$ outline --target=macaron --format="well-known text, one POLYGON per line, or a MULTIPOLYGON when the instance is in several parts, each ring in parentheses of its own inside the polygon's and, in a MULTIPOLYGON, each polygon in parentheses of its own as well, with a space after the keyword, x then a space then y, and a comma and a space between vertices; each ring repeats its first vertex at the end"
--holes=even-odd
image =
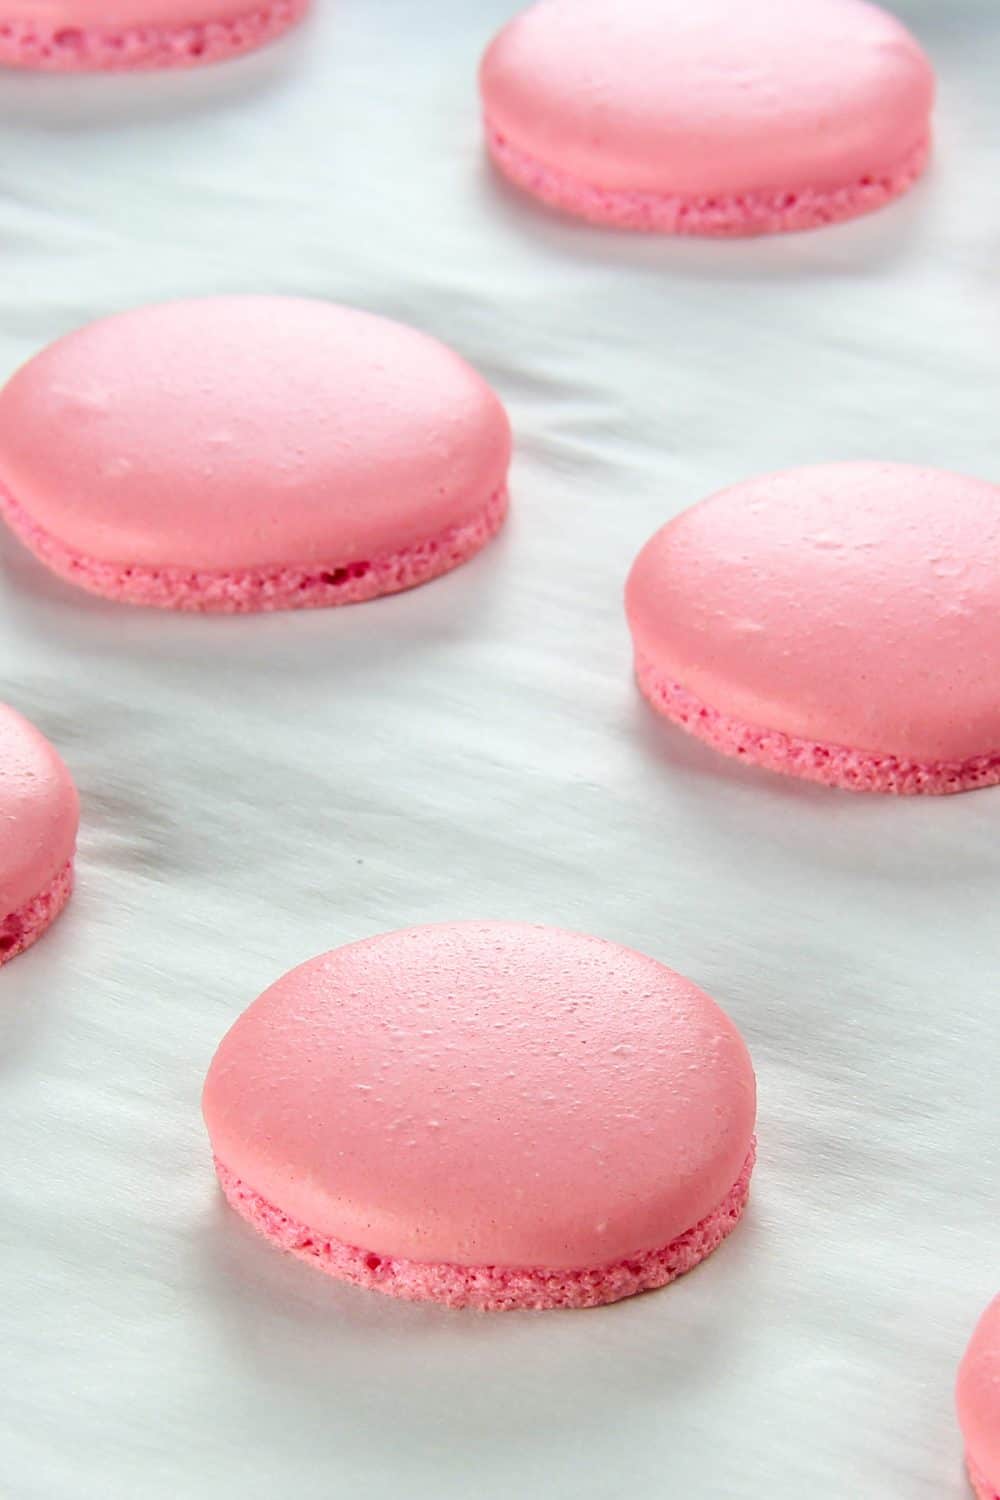
POLYGON ((573 0, 541 0, 505 26, 484 56, 480 80, 488 148, 499 169, 516 185, 558 209, 596 223, 628 229, 694 235, 737 236, 814 228, 875 210, 904 192, 920 174, 928 157, 934 86, 932 67, 916 41, 894 17, 862 0, 573 0))
POLYGON ((958 792, 1000 783, 1000 488, 983 480, 901 464, 857 462, 794 469, 742 482, 685 511, 657 532, 640 553, 628 580, 626 600, 639 686, 654 708, 719 751, 778 772, 853 790, 909 794, 958 792))
POLYGON ((664 1285, 699 1264, 736 1227, 747 1200, 754 1159, 755 1079, 746 1047, 732 1023, 702 990, 653 959, 599 939, 546 927, 496 921, 410 928, 341 947, 291 971, 253 1003, 224 1038, 208 1073, 202 1104, 222 1189, 231 1206, 273 1245, 344 1281, 397 1297, 494 1310, 594 1306, 664 1285))
POLYGON ((267 44, 303 17, 309 0, 0 0, 0 66, 33 70, 72 72, 137 70, 188 67, 227 59, 267 44))
POLYGON ((45 737, 13 708, 0 704, 0 966, 30 948, 60 914, 71 894, 79 808, 74 782, 59 755, 45 737))
POLYGON ((59 576, 93 593, 127 603, 193 611, 244 612, 355 603, 425 583, 467 560, 497 532, 506 514, 511 438, 505 410, 481 377, 457 354, 423 333, 368 313, 308 299, 239 295, 148 306, 99 321, 61 339, 30 360, 0 392, 0 512, 27 547, 59 576))
POLYGON ((979 1324, 960 1368, 957 1392, 957 1400, 960 1425, 965 1440, 968 1469, 978 1500, 1000 1500, 1000 1295, 987 1310, 979 1324))

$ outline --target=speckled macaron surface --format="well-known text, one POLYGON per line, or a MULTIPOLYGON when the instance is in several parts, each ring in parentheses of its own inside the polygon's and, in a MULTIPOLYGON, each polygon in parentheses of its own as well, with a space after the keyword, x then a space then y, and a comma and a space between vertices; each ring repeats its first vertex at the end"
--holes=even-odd
POLYGON ((0 66, 52 72, 107 72, 189 67, 229 59, 264 45, 282 34, 305 14, 309 0, 0 0, 0 66))
POLYGON ((65 764, 48 740, 15 709, 0 703, 0 966, 32 945, 61 912, 71 892, 79 810, 76 790, 65 764))
POLYGON ((252 1004, 224 1038, 208 1073, 202 1104, 221 1183, 232 1206, 272 1242, 344 1280, 394 1295, 486 1308, 588 1306, 664 1284, 704 1259, 736 1225, 746 1201, 754 1152, 755 1081, 745 1044, 719 1007, 693 984, 649 957, 594 938, 545 927, 486 921, 413 928, 348 945, 294 969, 252 1004))
POLYGON ((518 185, 565 212, 621 228, 707 235, 742 235, 817 227, 875 209, 903 192, 921 172, 928 155, 934 83, 931 66, 915 39, 887 12, 862 0, 606 0, 540 0, 507 24, 484 56, 480 79, 488 146, 499 168, 518 185))
POLYGON ((657 709, 720 751, 781 772, 851 789, 903 793, 954 793, 1000 783, 1000 488, 983 480, 905 465, 863 462, 811 467, 761 477, 734 486, 680 514, 647 542, 631 571, 626 599, 640 687, 657 709))
POLYGON ((978 1500, 1000 1500, 1000 1295, 986 1311, 977 1328, 960 1368, 957 1393, 959 1419, 965 1442, 969 1472, 978 1500))
POLYGON ((29 361, 0 392, 0 510, 15 533, 48 567, 86 590, 125 602, 200 611, 239 612, 358 602, 426 582, 466 560, 492 537, 505 517, 511 438, 505 410, 485 382, 462 358, 431 337, 386 319, 325 302, 283 297, 221 297, 145 307, 100 321, 62 338, 29 361))

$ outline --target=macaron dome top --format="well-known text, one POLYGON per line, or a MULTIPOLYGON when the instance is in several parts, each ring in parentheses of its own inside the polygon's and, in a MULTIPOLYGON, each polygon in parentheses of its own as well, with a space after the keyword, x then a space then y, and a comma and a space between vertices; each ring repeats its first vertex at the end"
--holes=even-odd
POLYGON ((277 297, 221 297, 148 306, 99 321, 61 339, 30 360, 0 392, 0 507, 15 530, 48 564, 76 583, 113 597, 178 607, 261 608, 362 597, 415 583, 462 560, 495 531, 503 516, 511 441, 508 421, 498 398, 461 357, 423 333, 371 314, 318 301, 277 297))

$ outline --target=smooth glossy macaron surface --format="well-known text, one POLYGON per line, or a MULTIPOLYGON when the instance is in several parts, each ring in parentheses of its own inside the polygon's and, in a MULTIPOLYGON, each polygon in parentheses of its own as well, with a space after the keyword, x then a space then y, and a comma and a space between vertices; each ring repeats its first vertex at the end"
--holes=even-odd
POLYGON ((741 1174, 753 1145, 755 1080, 744 1043, 718 1006, 695 986, 651 958, 593 938, 528 924, 455 923, 400 931, 346 946, 293 970, 257 1000, 225 1036, 209 1071, 202 1105, 217 1161, 285 1214, 319 1232, 383 1255, 462 1265, 550 1267, 598 1266, 666 1244, 720 1206, 741 1174))
POLYGON ((993 1500, 994 1494, 1000 1495, 1000 1296, 998 1296, 983 1315, 960 1367, 957 1392, 959 1420, 965 1441, 970 1468, 985 1500, 993 1500))
POLYGON ((13 708, 0 704, 0 922, 41 894, 73 856, 79 819, 78 798, 72 779, 58 752, 38 730, 13 708))
POLYGON ((861 0, 645 0, 540 0, 509 23, 488 49, 480 73, 486 120, 515 147, 581 181, 605 189, 697 196, 750 194, 770 190, 837 190, 896 167, 927 138, 934 90, 932 68, 915 40, 894 16, 861 0))
POLYGON ((817 466, 768 475, 736 485, 685 511, 655 534, 639 555, 627 584, 627 609, 641 674, 678 687, 710 710, 753 729, 774 730, 806 741, 928 763, 955 763, 1000 752, 1000 488, 985 481, 926 468, 865 462, 817 466))
POLYGON ((511 433, 504 410, 488 386, 459 356, 429 336, 382 318, 324 302, 282 297, 223 297, 145 307, 97 322, 59 340, 23 366, 0 394, 0 482, 35 528, 91 563, 215 571, 362 561, 405 550, 469 521, 505 485, 511 433))

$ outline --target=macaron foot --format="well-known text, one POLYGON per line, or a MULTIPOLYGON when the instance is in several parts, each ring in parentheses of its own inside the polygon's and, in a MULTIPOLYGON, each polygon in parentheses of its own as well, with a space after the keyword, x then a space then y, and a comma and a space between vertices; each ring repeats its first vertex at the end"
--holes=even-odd
POLYGON ((930 138, 926 135, 890 170, 867 176, 834 190, 765 191, 732 195, 690 196, 602 188, 545 163, 514 145, 487 117, 486 135, 489 152, 500 172, 521 189, 559 211, 597 225, 648 233, 731 238, 810 230, 874 212, 905 193, 921 175, 929 158, 930 138))
POLYGON ((270 1204, 215 1157, 216 1172, 227 1202, 255 1231, 278 1247, 341 1281, 401 1299, 436 1302, 454 1308, 472 1307, 487 1311, 594 1307, 612 1303, 639 1293, 663 1287, 688 1272, 715 1251, 736 1228, 747 1204, 757 1148, 754 1142, 736 1183, 716 1210, 668 1245, 605 1266, 563 1270, 425 1263, 375 1254, 313 1231, 270 1204))
POLYGON ((484 507, 467 521, 429 539, 378 558, 333 562, 323 567, 288 566, 219 570, 104 562, 73 550, 36 524, 14 497, 0 484, 0 513, 21 542, 47 567, 68 582, 91 593, 123 603, 189 612, 233 614, 324 607, 364 602, 380 596, 404 591, 435 579, 470 559, 498 532, 506 516, 509 498, 506 486, 492 495, 484 507))
POLYGON ((73 862, 68 861, 49 884, 32 899, 0 921, 0 966, 21 954, 34 944, 57 918, 69 900, 73 887, 73 862))
POLYGON ((948 795, 1000 785, 1000 751, 963 761, 925 763, 815 742, 739 721, 707 704, 657 670, 641 653, 636 653, 636 679, 643 694, 657 712, 720 753, 775 772, 846 790, 904 795, 948 795))
POLYGON ((75 73, 183 68, 227 60, 272 42, 304 16, 309 0, 270 0, 232 18, 178 26, 90 26, 70 27, 34 19, 0 21, 0 67, 40 71, 75 73))

